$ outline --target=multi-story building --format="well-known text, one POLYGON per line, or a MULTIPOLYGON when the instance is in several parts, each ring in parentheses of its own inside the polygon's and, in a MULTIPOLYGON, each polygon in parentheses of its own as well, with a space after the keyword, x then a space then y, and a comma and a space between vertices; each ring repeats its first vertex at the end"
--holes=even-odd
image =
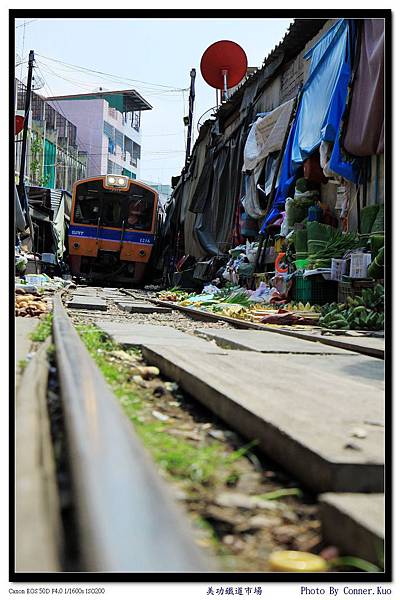
MULTIPOLYGON (((28 137, 25 172, 25 184, 52 188, 65 189, 70 191, 75 180, 86 177, 87 167, 87 156, 85 151, 78 148, 77 139, 77 126, 66 118, 65 114, 54 108, 39 94, 32 92, 30 113, 28 123, 28 137)), ((24 115, 26 95, 26 86, 16 79, 16 110, 18 114, 24 115)), ((21 157, 22 131, 15 138, 15 174, 18 182, 21 157)))
POLYGON ((143 181, 148 185, 157 191, 159 196, 159 199, 162 205, 165 205, 172 193, 172 188, 171 186, 166 184, 156 183, 148 181, 143 181))
POLYGON ((47 99, 50 105, 61 111, 78 126, 78 145, 79 149, 86 152, 88 157, 88 165, 87 176, 92 176, 109 173, 126 175, 132 178, 139 178, 139 163, 141 155, 141 134, 140 130, 141 110, 152 110, 152 106, 134 89, 121 91, 102 91, 77 95, 55 96, 47 99))

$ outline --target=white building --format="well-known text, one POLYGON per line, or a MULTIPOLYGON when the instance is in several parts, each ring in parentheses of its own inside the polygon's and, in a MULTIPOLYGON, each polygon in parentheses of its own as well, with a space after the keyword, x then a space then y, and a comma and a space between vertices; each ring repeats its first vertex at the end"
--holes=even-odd
POLYGON ((75 95, 58 96, 47 98, 48 103, 56 109, 60 111, 77 126, 77 141, 79 150, 87 152, 88 158, 87 177, 109 173, 126 175, 134 179, 140 177, 141 138, 140 120, 142 110, 151 110, 152 106, 135 90, 124 90, 122 91, 104 91, 75 95))

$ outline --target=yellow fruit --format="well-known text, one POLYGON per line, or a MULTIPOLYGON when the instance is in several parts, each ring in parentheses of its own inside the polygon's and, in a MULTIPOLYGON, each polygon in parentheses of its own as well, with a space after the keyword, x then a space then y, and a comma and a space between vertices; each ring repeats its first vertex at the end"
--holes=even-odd
POLYGON ((328 568, 328 563, 321 557, 312 553, 297 551, 275 551, 269 557, 269 566, 272 571, 289 572, 325 572, 328 568))

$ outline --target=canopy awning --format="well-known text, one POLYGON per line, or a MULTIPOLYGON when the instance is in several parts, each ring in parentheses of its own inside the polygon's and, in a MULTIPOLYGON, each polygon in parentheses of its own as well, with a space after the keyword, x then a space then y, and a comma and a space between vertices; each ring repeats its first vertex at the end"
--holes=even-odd
POLYGON ((136 90, 131 89, 129 90, 104 91, 82 94, 72 95, 56 96, 45 98, 49 101, 54 100, 83 100, 102 99, 107 101, 110 107, 122 112, 128 112, 150 110, 153 108, 136 90))

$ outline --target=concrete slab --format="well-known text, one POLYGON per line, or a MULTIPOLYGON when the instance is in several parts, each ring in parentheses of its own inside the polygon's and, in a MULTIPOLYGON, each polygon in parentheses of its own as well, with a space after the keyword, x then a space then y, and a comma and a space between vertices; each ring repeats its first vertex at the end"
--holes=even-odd
MULTIPOLYGON (((385 357, 384 346, 384 338, 362 336, 358 337, 347 335, 321 335, 320 329, 300 330, 295 328, 271 326, 248 322, 238 319, 227 317, 218 316, 218 320, 229 323, 240 329, 265 331, 314 342, 318 341, 327 345, 382 359, 385 357)), ((190 307, 177 307, 174 303, 154 300, 158 305, 175 307, 182 312, 188 313, 194 318, 206 321, 216 321, 215 315, 190 307)))
POLYGON ((184 347, 167 343, 163 345, 143 344, 143 355, 149 363, 158 366, 165 375, 175 380, 188 392, 250 440, 258 439, 259 447, 312 489, 322 491, 380 492, 383 488, 383 460, 384 438, 383 427, 375 425, 383 423, 384 397, 377 364, 383 364, 379 360, 358 356, 291 356, 227 350, 224 356, 187 352, 184 347), (375 361, 371 366, 364 361, 375 361), (372 368, 371 380, 368 375, 372 368))
POLYGON ((349 355, 354 354, 339 348, 332 347, 316 342, 307 341, 292 337, 279 335, 281 334, 252 330, 246 330, 211 328, 206 329, 198 329, 194 332, 215 341, 219 346, 225 348, 245 350, 268 353, 320 354, 349 355))
POLYGON ((126 300, 126 296, 123 295, 115 292, 116 293, 104 293, 103 292, 102 297, 112 300, 126 300))
POLYGON ((40 321, 38 318, 16 317, 15 322, 15 367, 17 372, 19 370, 18 365, 20 361, 24 359, 29 352, 32 345, 32 342, 29 335, 35 330, 40 321))
POLYGON ((62 571, 59 559, 62 543, 62 529, 60 521, 60 510, 53 450, 47 404, 47 386, 48 372, 47 351, 50 343, 43 343, 23 373, 16 397, 15 445, 16 451, 15 465, 16 473, 15 485, 16 499, 15 506, 16 512, 15 547, 16 571, 29 572, 62 571))
POLYGON ((339 548, 342 554, 347 554, 359 557, 379 565, 382 561, 384 554, 384 494, 349 494, 327 493, 319 496, 320 510, 323 539, 339 548))
POLYGON ((122 310, 126 311, 130 313, 141 313, 145 314, 150 313, 172 313, 172 308, 161 307, 156 305, 143 303, 139 302, 125 301, 116 301, 115 303, 118 308, 122 310))
POLYGON ((84 296, 97 296, 99 292, 100 291, 96 288, 88 287, 80 287, 76 290, 75 295, 84 296))
POLYGON ((140 325, 103 321, 99 321, 95 324, 111 337, 115 342, 125 346, 131 346, 142 347, 147 344, 153 346, 161 345, 171 347, 180 346, 190 350, 192 354, 196 351, 215 354, 226 354, 227 352, 217 346, 217 345, 192 335, 187 334, 176 329, 166 326, 140 325))
POLYGON ((347 335, 326 335, 316 334, 312 336, 316 339, 314 340, 326 344, 334 344, 338 347, 352 351, 373 356, 377 358, 384 359, 385 349, 385 342, 384 338, 378 337, 357 336, 347 335))
POLYGON ((93 296, 82 296, 74 295, 71 301, 67 302, 67 308, 73 309, 96 310, 107 310, 107 305, 105 300, 101 298, 93 296))

